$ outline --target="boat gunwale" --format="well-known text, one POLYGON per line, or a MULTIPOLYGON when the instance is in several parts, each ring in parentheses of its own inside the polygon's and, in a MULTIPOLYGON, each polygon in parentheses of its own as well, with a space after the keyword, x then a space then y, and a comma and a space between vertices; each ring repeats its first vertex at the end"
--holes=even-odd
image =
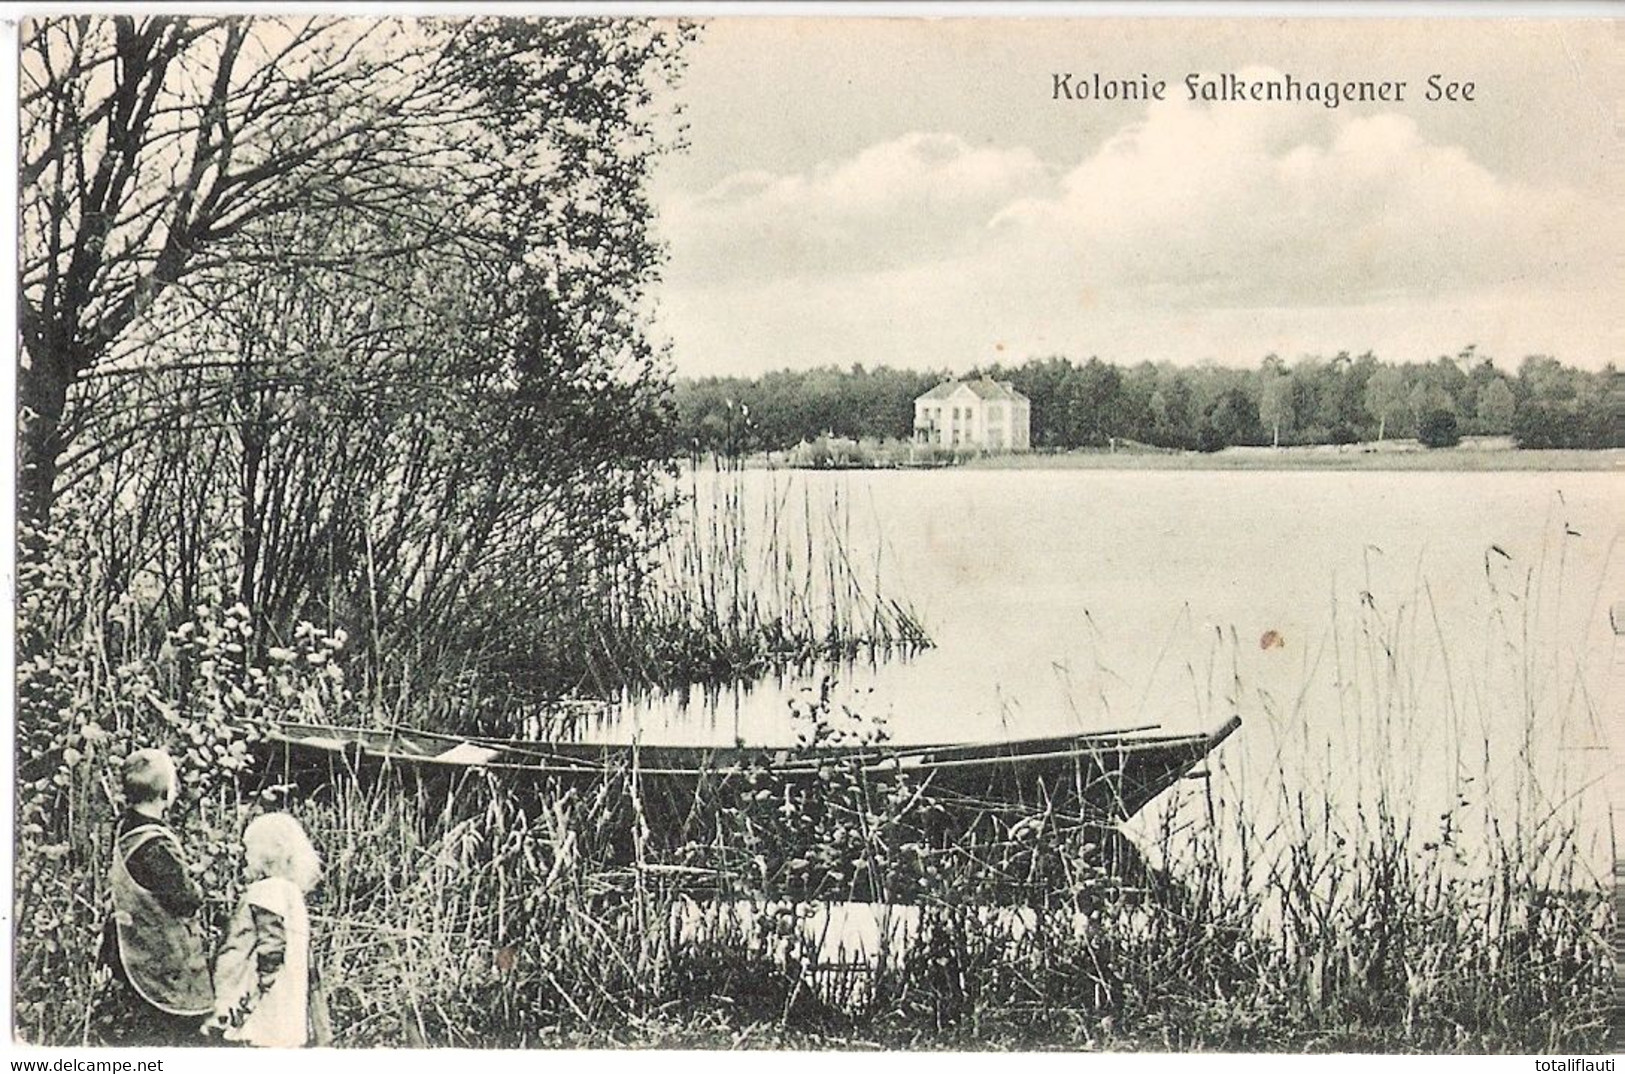
MULTIPOLYGON (((1114 756, 1121 758, 1144 754, 1180 754, 1183 747, 1200 748, 1196 760, 1213 750, 1241 725, 1240 717, 1234 715, 1217 727, 1206 732, 1138 737, 1079 735, 1048 736, 1003 743, 961 744, 890 748, 873 746, 800 755, 773 765, 772 771, 790 775, 814 774, 827 763, 860 761, 865 773, 884 774, 1064 761, 1089 756, 1114 756), (1012 752, 1015 746, 1027 747, 1067 742, 1072 748, 1039 752, 1012 752), (967 756, 931 757, 940 752, 963 754, 967 751, 985 751, 967 756)), ((489 759, 470 761, 380 748, 356 737, 361 735, 392 740, 410 735, 501 751, 528 752, 517 748, 517 740, 494 740, 401 728, 369 729, 310 723, 277 725, 265 741, 275 745, 342 755, 350 744, 377 761, 452 768, 475 768, 553 775, 604 775, 627 769, 626 760, 611 763, 536 750, 533 755, 560 764, 537 764, 489 759), (284 729, 335 731, 344 744, 336 748, 290 736, 284 729)), ((672 777, 742 774, 759 768, 759 759, 793 752, 795 747, 640 746, 636 744, 569 744, 578 749, 594 749, 626 756, 640 775, 672 777), (699 752, 710 762, 689 768, 645 767, 636 762, 642 750, 699 752)))

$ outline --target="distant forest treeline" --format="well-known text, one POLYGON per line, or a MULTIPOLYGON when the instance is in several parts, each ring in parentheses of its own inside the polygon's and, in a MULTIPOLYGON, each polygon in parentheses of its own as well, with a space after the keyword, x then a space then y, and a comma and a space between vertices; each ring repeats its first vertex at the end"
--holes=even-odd
MULTIPOLYGON (((1019 366, 989 365, 967 373, 1010 382, 1031 400, 1031 436, 1035 448, 1062 449, 1105 446, 1115 437, 1173 449, 1217 450, 1230 445, 1302 445, 1416 437, 1436 446, 1454 443, 1461 435, 1510 435, 1524 448, 1596 448, 1625 446, 1621 377, 1612 365, 1599 372, 1582 372, 1543 355, 1525 358, 1513 375, 1471 348, 1425 363, 1385 364, 1372 354, 1307 357, 1289 364, 1271 354, 1254 369, 1143 363, 1126 368, 1092 358, 1080 364, 1066 357, 1034 358, 1019 366)), ((858 440, 910 438, 915 398, 953 373, 857 366, 768 373, 756 378, 712 377, 676 382, 677 433, 688 451, 741 452, 784 449, 827 434, 858 440)))

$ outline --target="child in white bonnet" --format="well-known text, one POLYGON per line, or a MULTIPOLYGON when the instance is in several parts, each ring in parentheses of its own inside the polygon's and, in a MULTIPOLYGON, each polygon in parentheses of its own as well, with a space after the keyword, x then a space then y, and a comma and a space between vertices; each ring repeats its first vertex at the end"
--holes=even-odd
POLYGON ((299 822, 285 812, 262 815, 250 823, 244 833, 245 875, 250 880, 231 921, 215 967, 215 1007, 213 1026, 226 1040, 262 1047, 301 1047, 309 1040, 309 925, 304 896, 314 888, 321 875, 320 860, 299 822))

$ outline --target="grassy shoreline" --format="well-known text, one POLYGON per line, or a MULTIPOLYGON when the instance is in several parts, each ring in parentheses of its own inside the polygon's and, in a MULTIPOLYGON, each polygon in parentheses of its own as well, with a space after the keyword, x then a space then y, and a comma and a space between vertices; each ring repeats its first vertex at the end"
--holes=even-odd
POLYGON ((1502 447, 1419 448, 1390 443, 1379 447, 1370 444, 1320 445, 1313 447, 1230 447, 1218 452, 1148 452, 1144 450, 1075 450, 1071 452, 1034 452, 1023 455, 982 455, 933 466, 910 465, 880 461, 851 461, 848 465, 800 466, 769 454, 744 459, 748 470, 1000 470, 1273 470, 1445 473, 1625 473, 1625 451, 1619 448, 1530 450, 1502 447))
POLYGON ((1469 448, 1405 451, 1364 451, 1352 444, 1347 451, 1324 448, 1233 448, 1210 454, 1189 452, 1173 454, 1092 451, 1045 454, 995 456, 966 460, 963 468, 991 470, 1099 469, 1106 470, 1334 471, 1487 472, 1625 472, 1625 451, 1565 449, 1534 451, 1469 448))

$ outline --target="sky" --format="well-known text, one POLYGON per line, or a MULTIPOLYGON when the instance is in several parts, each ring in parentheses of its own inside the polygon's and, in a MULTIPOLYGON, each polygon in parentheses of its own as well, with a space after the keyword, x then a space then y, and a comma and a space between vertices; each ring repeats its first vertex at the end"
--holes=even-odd
POLYGON ((1040 356, 1254 366, 1265 356, 1375 352, 1386 361, 1426 360, 1473 345, 1509 369, 1534 352, 1595 369, 1625 353, 1625 188, 1625 21, 1508 19, 728 18, 706 22, 679 89, 688 148, 661 161, 652 190, 669 256, 657 314, 679 376, 738 375, 852 363, 955 370, 1040 356), (1185 77, 1406 82, 1402 101, 1357 103, 1189 101, 1185 77), (1056 100, 1055 76, 1070 74, 1073 88, 1095 74, 1109 81, 1166 80, 1165 100, 1056 100), (1426 100, 1429 76, 1473 86, 1473 101, 1426 100))

